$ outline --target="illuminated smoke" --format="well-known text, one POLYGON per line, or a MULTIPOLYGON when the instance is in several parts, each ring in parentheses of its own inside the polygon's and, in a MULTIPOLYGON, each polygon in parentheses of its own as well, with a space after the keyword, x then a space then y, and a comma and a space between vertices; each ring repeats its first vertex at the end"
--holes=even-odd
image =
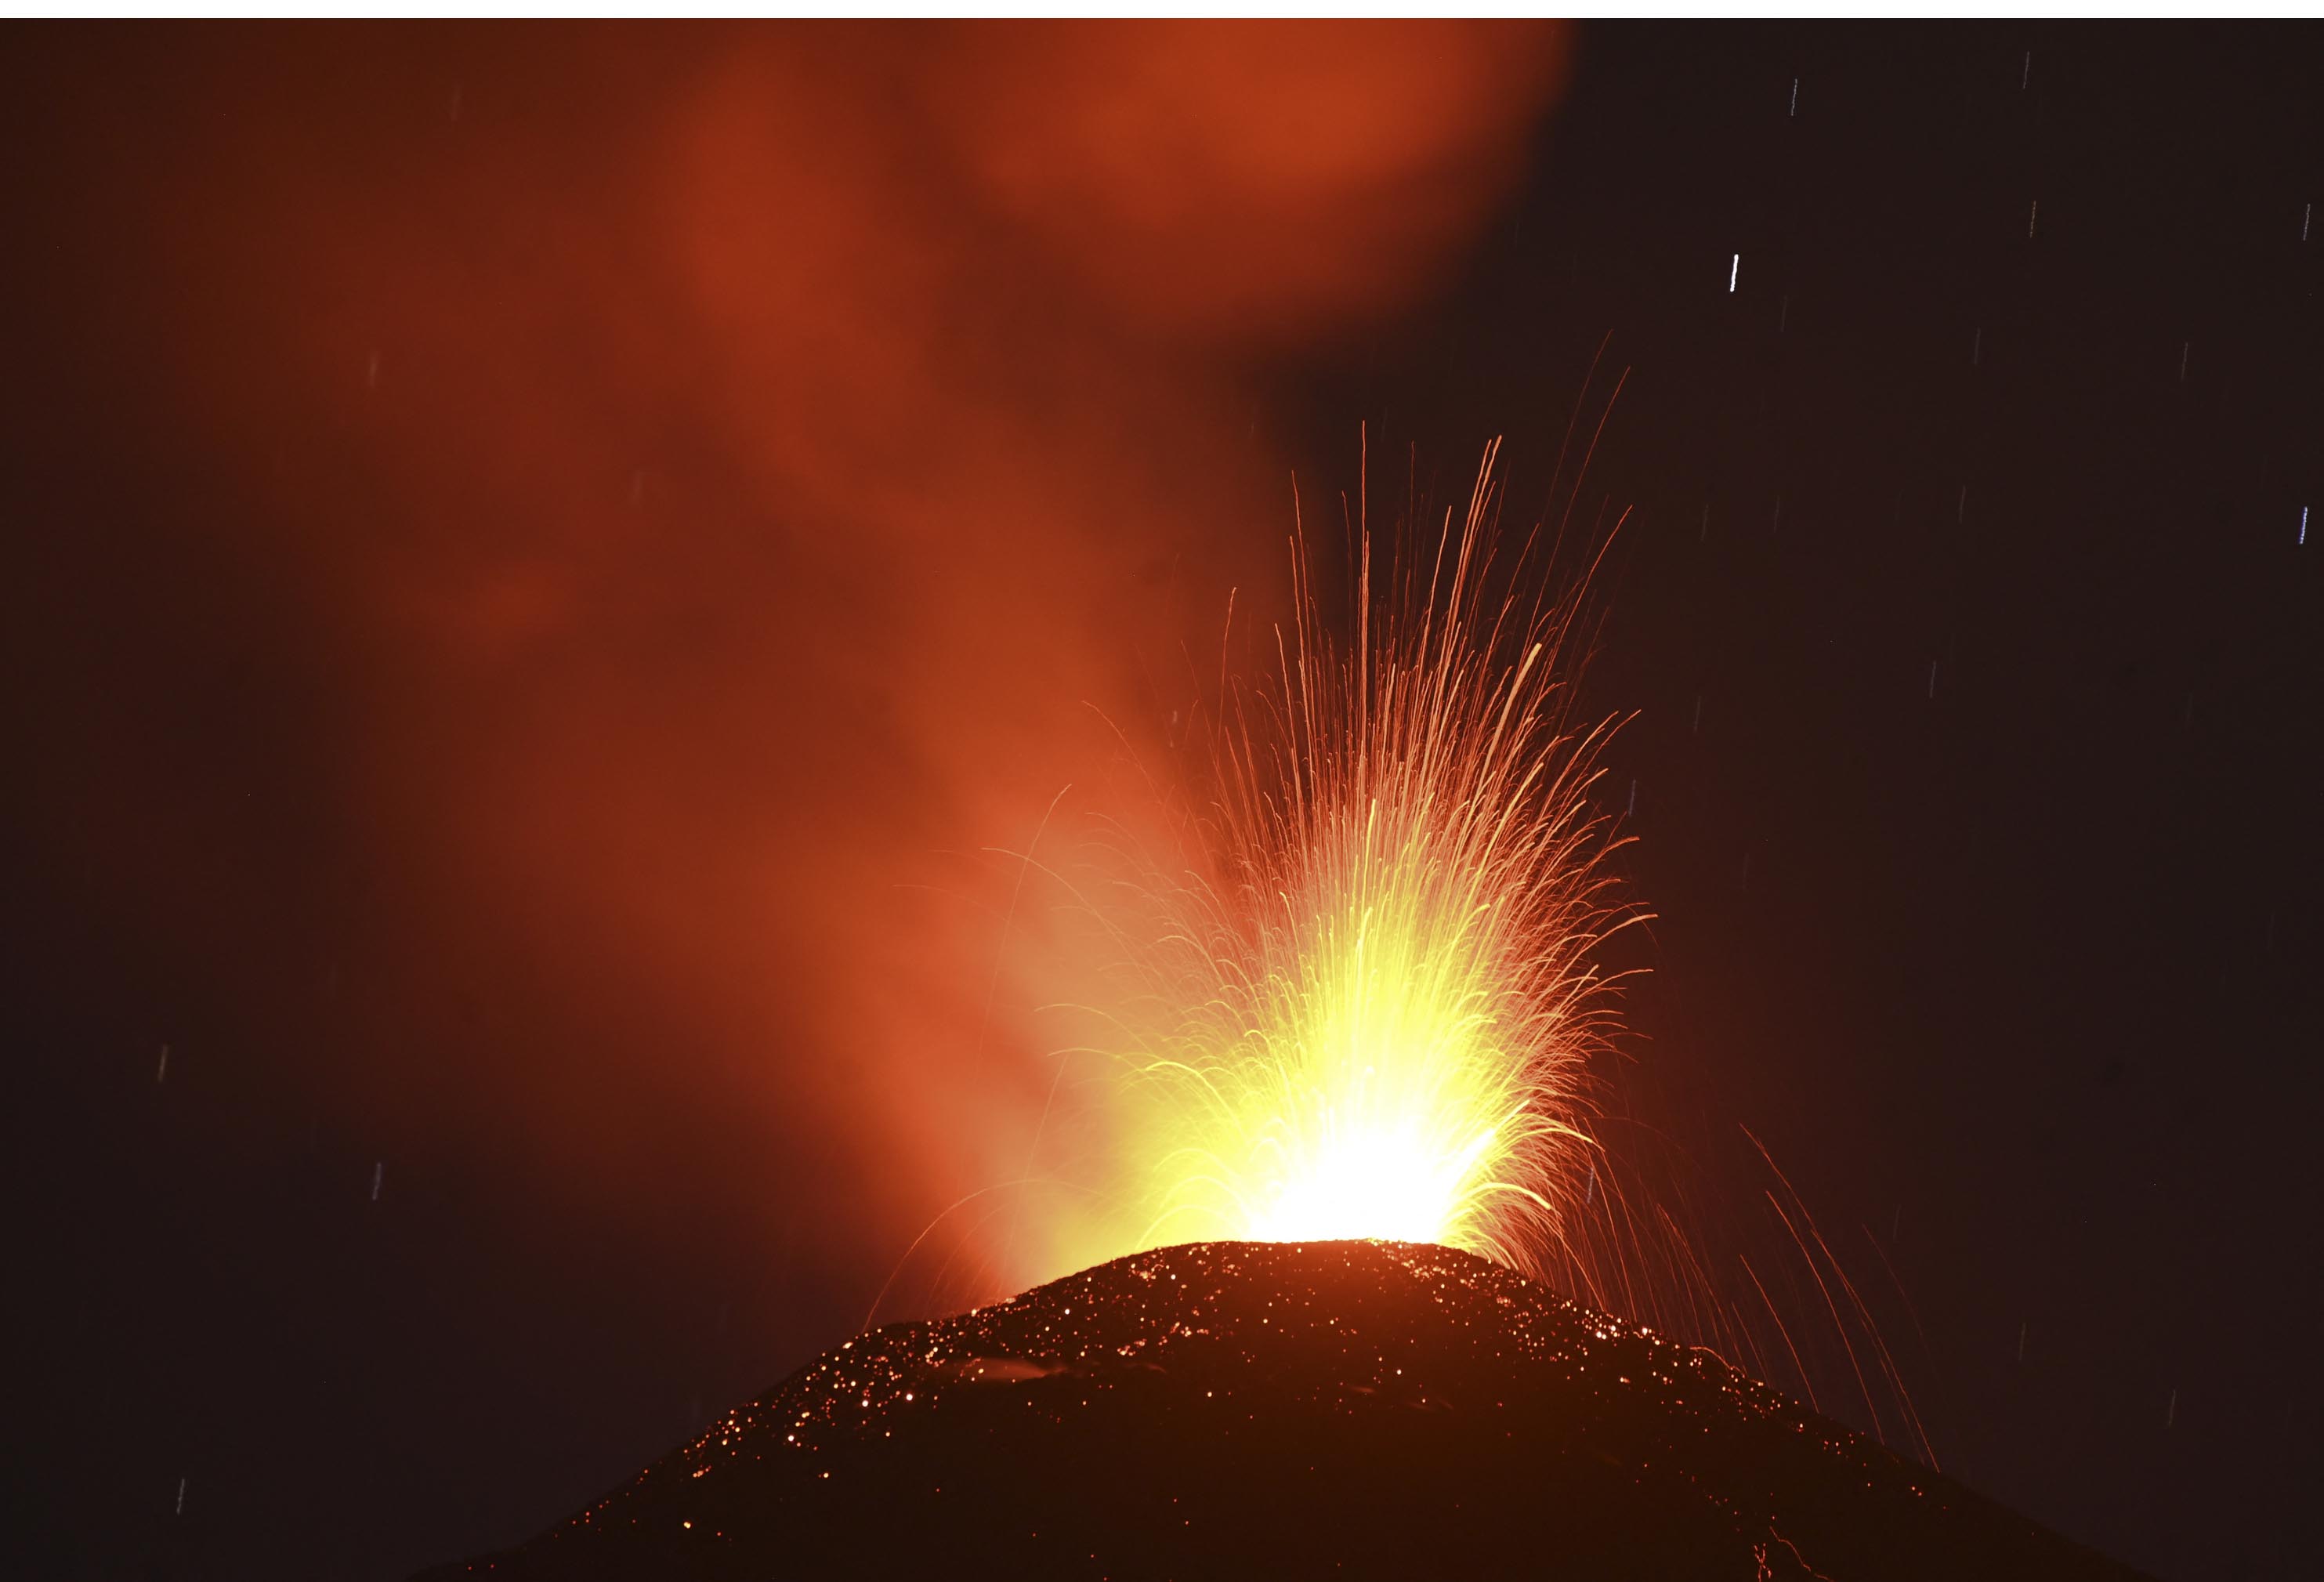
POLYGON ((1279 603, 1280 464, 1250 432, 1250 371, 1393 314, 1442 281, 1515 180, 1563 70, 1563 34, 1543 27, 1145 26, 223 31, 110 60, 75 104, 80 203, 40 251, 74 320, 105 327, 73 355, 130 477, 164 480, 133 542, 63 534, 23 594, 28 648, 79 682, 27 729, 49 823, 79 832, 57 880, 196 980, 288 1077, 284 1109, 378 1129, 383 1154, 421 1133, 552 1200, 601 1209, 592 1237, 687 1219, 779 1259, 822 1256, 881 1269, 937 1205, 1022 1170, 1052 1080, 1028 1008, 1047 995, 1038 924, 980 849, 1026 847, 1063 786, 1085 786, 1123 737, 1153 749, 1185 701, 1166 660, 1216 628, 1231 587, 1246 614, 1279 603), (327 1023, 284 991, 347 965, 327 1023), (231 725, 205 729, 186 698, 235 700, 231 725))

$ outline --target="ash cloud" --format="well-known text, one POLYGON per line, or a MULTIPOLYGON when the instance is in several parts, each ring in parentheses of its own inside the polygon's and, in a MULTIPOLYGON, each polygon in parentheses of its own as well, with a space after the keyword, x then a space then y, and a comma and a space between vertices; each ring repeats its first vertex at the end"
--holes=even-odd
POLYGON ((47 382, 13 404, 39 460, 16 487, 42 527, 10 589, 14 712, 40 767, 15 795, 47 887, 262 1056, 261 1101, 441 1154, 511 1158, 521 1189, 645 1234, 675 1205, 876 1269, 944 1204, 1019 1167, 1050 1092, 1010 866, 983 854, 1031 843, 1057 791, 1166 738, 1192 650, 1214 653, 1231 586, 1250 610, 1279 598, 1289 489, 1252 423, 1251 372, 1398 310, 1442 280, 1512 181, 1563 76, 1564 35, 1547 27, 1114 26, 223 30, 50 40, 56 87, 9 113, 48 161, 29 185, 23 283, 54 308, 25 362, 47 382))

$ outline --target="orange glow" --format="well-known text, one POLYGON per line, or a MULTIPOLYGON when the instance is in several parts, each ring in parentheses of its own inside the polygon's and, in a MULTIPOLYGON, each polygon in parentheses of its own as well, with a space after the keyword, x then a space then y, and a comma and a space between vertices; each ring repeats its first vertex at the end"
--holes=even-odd
MULTIPOLYGON (((1251 368, 1367 336, 1454 274, 1526 165, 1565 68, 1559 26, 1152 24, 407 30, 215 31, 55 101, 75 174, 41 276, 97 342, 73 348, 123 455, 199 459, 201 510, 155 510, 139 555, 100 535, 56 535, 29 608, 55 612, 44 650, 121 652, 157 685, 74 661, 24 750, 69 884, 271 1027, 288 1027, 282 963, 331 980, 372 1057, 322 1059, 307 1031, 275 1037, 298 1118, 377 1128, 383 1148, 474 1149, 572 1223, 616 1221, 659 1256, 658 1216, 718 1203, 731 1244, 872 1279, 940 1205, 1028 1170, 1053 1084, 1035 1006, 1056 996, 1029 893, 963 853, 1029 842, 1061 786, 1088 786, 1122 734, 1155 749, 1180 701, 1148 681, 1238 586, 1244 611, 1277 602, 1277 463, 1247 387, 1251 368), (189 729, 174 671, 263 692, 249 740, 189 729), (248 786, 279 787, 313 848, 279 858, 286 826, 248 786)), ((980 1296, 1050 1274, 1052 1196, 1023 1192, 953 1216, 902 1294, 951 1260, 980 1296)))

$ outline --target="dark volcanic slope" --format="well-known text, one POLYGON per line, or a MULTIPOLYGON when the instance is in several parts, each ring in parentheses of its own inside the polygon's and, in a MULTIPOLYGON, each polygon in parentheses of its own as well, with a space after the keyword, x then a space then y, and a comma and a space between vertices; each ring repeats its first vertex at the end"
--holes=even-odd
POLYGON ((433 1575, 539 1578, 733 1578, 955 1574, 1076 1577, 2116 1577, 2132 1574, 1797 1406, 1711 1357, 1589 1311, 1493 1264, 1436 1246, 1223 1243, 1180 1246, 1119 1260, 969 1314, 874 1330, 825 1356, 571 1521, 509 1553, 433 1575))

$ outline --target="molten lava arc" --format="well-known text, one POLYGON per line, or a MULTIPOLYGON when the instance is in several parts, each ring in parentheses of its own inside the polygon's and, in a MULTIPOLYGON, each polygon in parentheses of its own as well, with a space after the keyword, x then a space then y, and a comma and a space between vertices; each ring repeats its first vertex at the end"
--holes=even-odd
POLYGON ((1596 1147, 1587 1133, 1587 1065, 1609 1034, 1609 980, 1591 960, 1605 934, 1642 915, 1613 899, 1601 859, 1618 842, 1587 797, 1610 722, 1575 731, 1565 725, 1576 602, 1523 593, 1525 554, 1495 566, 1493 520, 1499 494, 1489 451, 1464 520, 1377 583, 1368 530, 1356 546, 1351 639, 1336 643, 1320 617, 1302 546, 1296 633, 1267 683, 1224 700, 1211 815, 1198 822, 1210 868, 1152 889, 1160 921, 1145 961, 1149 1004, 1177 1007, 1134 1056, 1151 1161, 1149 1240, 1379 1238, 1444 1244, 1535 1269, 1563 1246, 1596 1147))

